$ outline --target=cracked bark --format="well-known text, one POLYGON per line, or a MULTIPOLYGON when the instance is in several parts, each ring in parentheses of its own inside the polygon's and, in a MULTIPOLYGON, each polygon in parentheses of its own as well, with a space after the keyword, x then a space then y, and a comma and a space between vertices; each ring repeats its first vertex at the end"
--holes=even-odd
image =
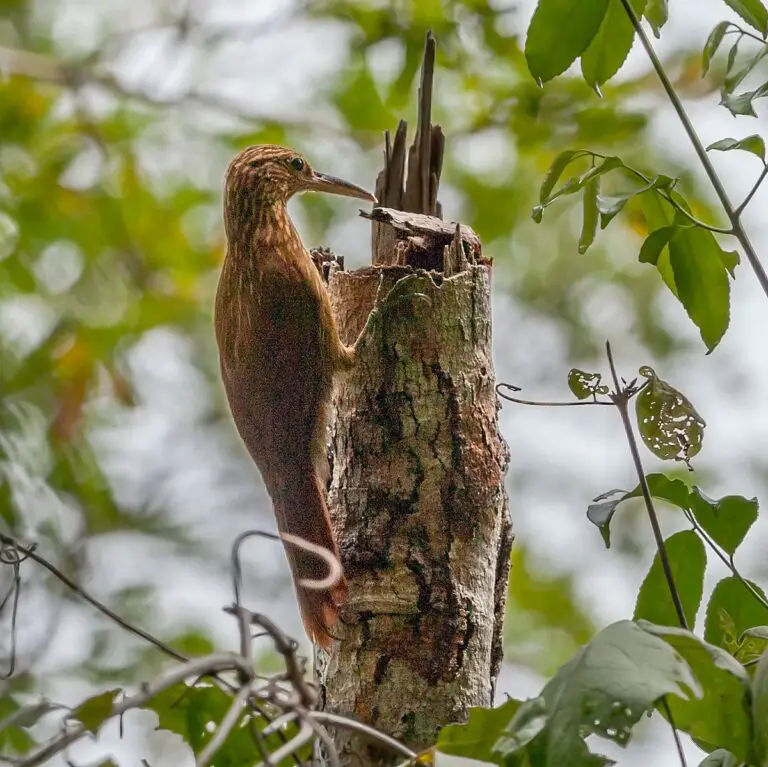
MULTIPOLYGON (((509 452, 498 431, 498 405, 491 348, 490 265, 482 260, 479 241, 471 231, 430 217, 406 215, 378 208, 379 226, 394 226, 393 251, 383 262, 402 264, 347 272, 331 267, 329 288, 343 339, 349 344, 356 338, 378 294, 383 298, 401 278, 394 297, 386 300, 375 340, 364 348, 355 369, 339 382, 334 401, 329 503, 351 592, 336 630, 340 639, 318 669, 325 709, 371 724, 419 751, 433 744, 442 725, 466 719, 470 706, 491 706, 502 654, 502 630, 512 536, 504 484, 509 452), (413 268, 423 264, 452 274, 413 268)), ((344 765, 394 764, 399 760, 360 734, 338 731, 333 734, 344 765)))

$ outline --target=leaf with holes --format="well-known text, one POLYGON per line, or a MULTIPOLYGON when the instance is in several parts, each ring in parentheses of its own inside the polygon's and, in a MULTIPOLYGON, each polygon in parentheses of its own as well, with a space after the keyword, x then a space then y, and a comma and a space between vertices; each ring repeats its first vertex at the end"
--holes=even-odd
POLYGON ((650 451, 662 460, 680 460, 689 465, 689 460, 699 453, 701 448, 705 423, 688 399, 679 391, 657 376, 654 370, 648 366, 644 366, 639 369, 640 374, 648 379, 648 383, 635 399, 638 426, 642 439, 650 451))
POLYGON ((607 386, 601 383, 602 379, 602 375, 598 373, 587 372, 574 368, 569 371, 567 381, 569 387, 571 391, 577 399, 582 400, 590 398, 595 398, 599 395, 603 395, 607 394, 609 390, 607 386))
POLYGON ((699 696, 701 690, 687 663, 668 643, 644 630, 631 621, 621 621, 607 627, 565 664, 545 686, 538 699, 527 701, 521 706, 494 750, 506 759, 505 764, 590 765, 605 764, 604 758, 588 751, 583 739, 593 733, 623 745, 628 744, 633 726, 666 695, 699 696))

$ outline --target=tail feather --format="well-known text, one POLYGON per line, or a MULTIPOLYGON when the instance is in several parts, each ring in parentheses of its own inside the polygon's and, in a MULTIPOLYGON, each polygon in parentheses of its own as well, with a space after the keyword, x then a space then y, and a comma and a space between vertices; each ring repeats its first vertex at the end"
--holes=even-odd
MULTIPOLYGON (((273 493, 274 510, 280 532, 292 534, 329 550, 338 558, 339 554, 333 534, 323 489, 317 471, 310 466, 302 471, 291 472, 287 482, 273 493)), ((303 587, 298 582, 303 579, 320 580, 328 576, 327 564, 320 558, 291 544, 285 543, 284 547, 292 572, 301 615, 307 632, 313 642, 328 649, 334 637, 332 632, 338 620, 340 606, 347 597, 347 584, 344 578, 329 589, 320 590, 303 587)))

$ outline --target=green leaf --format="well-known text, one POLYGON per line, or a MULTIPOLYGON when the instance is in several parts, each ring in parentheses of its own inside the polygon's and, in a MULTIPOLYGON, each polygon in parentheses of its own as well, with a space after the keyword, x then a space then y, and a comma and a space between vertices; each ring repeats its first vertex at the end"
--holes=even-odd
POLYGON ((649 450, 662 460, 680 460, 686 463, 700 451, 706 424, 690 402, 682 393, 657 376, 654 370, 648 366, 642 366, 638 372, 649 380, 647 385, 635 398, 637 423, 642 438, 649 450))
POLYGON ((724 2, 742 18, 746 22, 751 26, 759 31, 764 39, 768 33, 768 12, 759 0, 724 0, 724 2))
MULTIPOLYGON (((749 714, 750 680, 748 675, 740 663, 727 652, 716 646, 709 644, 689 631, 677 628, 653 626, 642 621, 638 622, 644 629, 668 642, 686 661, 704 692, 701 697, 685 699, 670 696, 667 700, 676 727, 687 733, 702 747, 709 751, 719 747, 729 750, 744 762, 748 761, 751 747, 751 724, 749 714)), ((664 706, 659 709, 665 715, 664 706)))
POLYGON ((726 750, 718 748, 707 756, 700 762, 698 767, 739 767, 739 760, 732 754, 726 750))
POLYGON ((32 727, 43 716, 55 708, 46 701, 28 706, 22 706, 6 691, 0 697, 0 753, 26 754, 36 743, 27 728, 32 727))
POLYGON ((740 256, 738 251, 727 251, 721 250, 720 255, 722 262, 733 279, 735 276, 735 269, 740 263, 740 256))
POLYGON ((495 743, 502 735, 504 730, 520 707, 521 701, 510 699, 498 707, 489 709, 477 707, 470 708, 467 724, 450 724, 441 729, 435 748, 442 753, 489 762, 495 761, 492 751, 495 743))
POLYGON ((759 505, 757 498, 747 499, 740 496, 726 496, 718 500, 709 499, 698 487, 693 487, 690 496, 690 510, 699 524, 726 553, 732 556, 757 518, 759 505))
POLYGON ((525 46, 525 54, 529 69, 535 80, 540 83, 547 82, 563 72, 584 52, 597 33, 608 8, 608 0, 581 0, 577 2, 570 0, 539 0, 528 28, 525 46))
POLYGON ((394 119, 380 96, 377 83, 367 66, 363 64, 352 68, 341 76, 332 95, 332 101, 344 118, 350 128, 363 131, 380 131, 391 125, 394 119))
POLYGON ((755 155, 764 161, 765 157, 765 144, 763 138, 756 134, 741 139, 725 138, 713 143, 707 147, 707 150, 726 151, 737 150, 741 150, 749 152, 755 155))
POLYGON ((679 299, 691 319, 699 329, 702 338, 709 352, 714 350, 727 330, 730 319, 730 285, 728 272, 721 256, 722 251, 712 233, 699 227, 677 228, 668 245, 671 266, 679 299))
MULTIPOLYGON (((690 530, 675 533, 664 542, 675 585, 688 625, 693 627, 702 596, 706 559, 704 544, 696 533, 690 530)), ((679 626, 679 620, 658 551, 640 589, 634 613, 634 619, 644 619, 656 624, 668 626, 679 626)))
POLYGON ((547 710, 547 704, 543 697, 526 700, 518 709, 515 714, 493 746, 493 753, 504 755, 512 755, 530 743, 545 727, 548 719, 547 710))
POLYGON ((678 226, 668 226, 651 232, 644 242, 641 248, 638 259, 642 263, 648 263, 656 266, 660 255, 668 245, 677 230, 678 226))
POLYGON ((601 383, 603 374, 591 372, 586 372, 579 369, 573 368, 568 373, 567 381, 569 388, 577 399, 582 400, 589 398, 595 398, 599 395, 605 395, 609 391, 608 387, 601 383))
POLYGON ((768 653, 763 653, 757 665, 752 685, 752 711, 753 719, 755 763, 764 766, 768 760, 768 653))
POLYGON ((514 588, 510 590, 507 604, 509 613, 517 616, 517 621, 507 622, 504 633, 505 660, 530 668, 548 678, 579 649, 595 635, 597 629, 582 608, 574 588, 574 577, 570 574, 556 574, 537 568, 521 542, 513 548, 511 565, 514 573, 514 588))
POLYGON ((88 699, 82 703, 72 712, 71 717, 81 722, 87 730, 95 735, 104 721, 112 714, 114 700, 117 694, 121 692, 120 688, 115 688, 99 694, 88 699))
MULTIPOLYGON (((631 498, 640 498, 643 494, 639 483, 634 490, 630 491, 615 489, 602 494, 593 499, 593 503, 587 508, 587 518, 598 527, 606 544, 606 548, 610 548, 610 522, 619 504, 631 498)), ((681 508, 688 508, 689 502, 689 489, 682 481, 677 479, 671 480, 664 475, 655 473, 646 476, 646 481, 652 496, 666 501, 681 508)))
POLYGON ((610 523, 618 505, 629 497, 629 493, 620 489, 614 489, 595 497, 587 509, 587 517, 593 524, 597 526, 605 542, 606 548, 610 548, 610 523))
POLYGON ((668 0, 648 0, 645 12, 645 17, 651 27, 656 38, 660 38, 660 30, 666 23, 668 19, 668 0))
POLYGON ((628 201, 637 195, 637 190, 620 195, 608 196, 599 195, 597 201, 598 210, 600 214, 600 225, 601 229, 605 229, 613 218, 620 213, 628 201))
POLYGON ((582 157, 587 156, 589 153, 583 150, 565 150, 556 156, 550 167, 545 175, 540 188, 540 201, 542 204, 549 201, 551 193, 568 165, 572 162, 582 157))
POLYGON ((715 55, 730 25, 729 21, 724 21, 717 24, 710 33, 704 47, 702 57, 702 77, 707 74, 712 59, 715 55))
MULTIPOLYGON (((598 32, 581 58, 581 68, 584 79, 599 95, 601 86, 616 74, 626 59, 634 41, 634 28, 620 0, 609 0, 609 5, 598 32)), ((646 4, 646 0, 630 0, 636 14, 640 19, 646 4)))
POLYGON ((750 581, 748 587, 733 575, 719 581, 713 590, 707 606, 704 635, 705 641, 735 653, 738 638, 748 630, 759 626, 768 625, 768 609, 765 605, 765 595, 760 587, 750 581), (758 594, 757 598, 752 590, 758 594))
POLYGON ((768 84, 764 84, 759 87, 751 91, 747 91, 739 94, 735 94, 724 92, 721 97, 720 105, 724 106, 735 116, 757 116, 753 104, 754 100, 768 96, 768 84))
MULTIPOLYGON (((220 724, 233 699, 217 687, 199 681, 194 687, 181 683, 158 694, 142 708, 156 712, 158 719, 158 728, 180 735, 196 755, 209 743, 212 733, 208 723, 220 724)), ((215 761, 217 767, 240 767, 253 763, 254 744, 248 727, 235 727, 217 754, 215 761)), ((281 733, 273 733, 263 739, 271 752, 282 744, 282 737, 290 739, 298 732, 297 727, 293 723, 281 729, 281 733)), ((308 745, 298 750, 299 757, 308 759, 312 748, 308 745)), ((260 716, 252 719, 259 731, 266 726, 266 720, 260 716)), ((295 766, 294 758, 288 757, 280 763, 281 767, 295 766)))
POLYGON ((592 244, 597 230, 598 216, 597 198, 599 193, 600 181, 599 177, 595 177, 585 184, 583 196, 583 210, 582 227, 578 245, 578 252, 583 255, 592 244))
POLYGON ((604 764, 604 758, 587 752, 583 738, 593 733, 625 746, 629 740, 632 726, 664 696, 672 694, 684 697, 701 694, 699 686, 686 662, 669 644, 629 621, 621 621, 605 628, 546 684, 540 696, 543 701, 528 701, 521 706, 494 750, 505 758, 505 764, 538 764, 561 765, 604 764))

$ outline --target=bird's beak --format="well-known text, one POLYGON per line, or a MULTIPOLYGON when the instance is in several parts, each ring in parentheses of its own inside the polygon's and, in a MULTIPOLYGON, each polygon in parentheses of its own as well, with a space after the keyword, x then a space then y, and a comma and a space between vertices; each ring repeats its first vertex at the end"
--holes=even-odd
POLYGON ((377 203, 377 199, 373 194, 358 186, 336 177, 320 173, 313 171, 312 177, 309 180, 306 187, 307 191, 315 191, 357 198, 377 203))

